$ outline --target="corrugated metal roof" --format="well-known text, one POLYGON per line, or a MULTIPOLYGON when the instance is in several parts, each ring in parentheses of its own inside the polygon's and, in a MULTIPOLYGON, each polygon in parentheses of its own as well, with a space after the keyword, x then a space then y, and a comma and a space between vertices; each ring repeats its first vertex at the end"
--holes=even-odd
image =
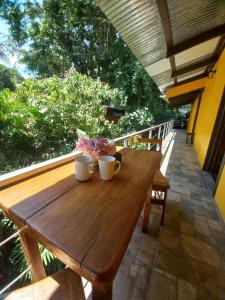
POLYGON ((168 0, 168 7, 173 39, 173 44, 176 45, 188 39, 206 31, 210 29, 224 24, 225 20, 225 1, 223 0, 173 0, 168 0))
POLYGON ((171 77, 171 70, 166 70, 168 71, 165 71, 156 75, 152 76, 152 77, 156 83, 159 87, 164 85, 170 82, 171 82, 172 84, 173 80, 171 77))
POLYGON ((191 63, 196 62, 202 60, 207 57, 209 58, 213 53, 215 50, 219 40, 219 37, 212 39, 205 42, 197 45, 197 46, 190 48, 176 55, 175 56, 175 61, 177 68, 181 66, 182 65, 193 64, 191 63))
MULTIPOLYGON (((99 6, 109 19, 138 60, 143 66, 148 73, 155 81, 158 86, 164 88, 173 82, 172 76, 172 68, 168 59, 165 59, 167 54, 167 48, 165 36, 164 37, 165 24, 162 26, 164 19, 160 14, 163 8, 168 10, 164 17, 168 15, 172 36, 172 45, 176 45, 209 30, 225 24, 225 0, 166 0, 168 8, 165 6, 159 10, 156 0, 97 0, 99 6)), ((174 56, 175 66, 175 71, 198 62, 202 62, 204 59, 209 58, 213 55, 219 40, 218 36, 207 41, 184 50, 174 56)), ((178 82, 183 78, 188 78, 193 74, 200 74, 205 72, 206 66, 183 74, 177 77, 178 82)))
POLYGON ((135 1, 119 0, 121 1, 113 0, 102 0, 97 2, 101 8, 119 33, 125 42, 137 58, 140 63, 145 67, 166 56, 166 52, 167 50, 161 22, 157 6, 155 0, 139 0, 135 1))

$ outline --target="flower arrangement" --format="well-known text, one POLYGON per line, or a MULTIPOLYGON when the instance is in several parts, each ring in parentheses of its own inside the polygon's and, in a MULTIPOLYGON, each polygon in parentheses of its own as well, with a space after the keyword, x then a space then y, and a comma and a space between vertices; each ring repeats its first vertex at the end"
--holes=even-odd
POLYGON ((92 157, 93 161, 97 161, 98 157, 104 155, 114 155, 116 151, 116 146, 114 141, 113 140, 109 140, 105 138, 93 139, 84 138, 80 138, 76 143, 76 150, 82 151, 84 154, 89 155, 92 157))

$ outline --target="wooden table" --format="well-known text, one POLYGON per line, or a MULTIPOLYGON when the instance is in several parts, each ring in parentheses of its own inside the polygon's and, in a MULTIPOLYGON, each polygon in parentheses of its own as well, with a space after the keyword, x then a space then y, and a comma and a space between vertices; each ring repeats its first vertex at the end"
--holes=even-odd
POLYGON ((74 162, 70 162, 25 180, 0 191, 0 205, 11 219, 20 227, 27 223, 28 227, 21 235, 21 240, 25 251, 26 257, 32 266, 32 275, 34 280, 38 280, 44 277, 45 275, 37 245, 37 242, 41 243, 74 271, 93 283, 93 299, 112 299, 112 283, 130 240, 144 204, 145 204, 143 231, 147 231, 150 208, 150 199, 147 195, 155 172, 159 166, 162 155, 158 152, 144 150, 122 149, 122 168, 112 181, 102 181, 97 173, 89 182, 78 182, 74 176, 74 162))

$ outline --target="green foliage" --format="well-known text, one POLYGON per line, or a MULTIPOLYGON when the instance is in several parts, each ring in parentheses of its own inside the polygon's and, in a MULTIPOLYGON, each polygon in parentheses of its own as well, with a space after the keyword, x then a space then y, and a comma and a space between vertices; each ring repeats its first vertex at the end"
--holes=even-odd
MULTIPOLYGON (((21 244, 19 238, 17 238, 12 240, 0 248, 0 259, 3 258, 5 263, 10 271, 10 274, 7 274, 9 278, 3 282, 0 283, 0 287, 2 287, 11 280, 15 278, 17 274, 19 274, 26 270, 27 264, 21 244)), ((54 255, 45 248, 39 244, 40 251, 47 274, 52 274, 62 269, 64 265, 57 259, 56 259, 54 255)), ((17 229, 15 225, 5 216, 0 209, 0 242, 4 240, 8 237, 15 233, 17 229)), ((28 271, 22 279, 22 281, 27 282, 31 282, 31 273, 28 271)))
MULTIPOLYGON (((14 266, 15 270, 20 274, 27 269, 28 266, 24 254, 19 238, 15 241, 15 242, 12 248, 8 257, 8 260, 12 266, 14 266)), ((53 274, 61 270, 64 266, 64 264, 59 260, 49 251, 41 245, 39 245, 39 249, 47 275, 53 274)), ((31 282, 31 274, 32 273, 28 272, 22 277, 22 282, 31 282)), ((12 277, 15 277, 15 273, 14 276, 12 277)))
POLYGON ((153 109, 156 101, 158 101, 160 93, 156 85, 136 59, 130 50, 99 8, 94 0, 56 0, 35 1, 29 0, 22 1, 12 0, 2 0, 0 16, 9 24, 10 28, 11 36, 21 49, 21 61, 27 65, 29 69, 40 78, 56 75, 63 78, 67 70, 74 66, 77 71, 83 74, 90 76, 95 79, 99 77, 104 82, 108 83, 111 87, 119 89, 127 99, 127 104, 131 111, 141 107, 149 107, 153 109))
MULTIPOLYGON (((11 76, 3 76, 8 83, 2 85, 3 90, 0 94, 0 173, 4 173, 71 151, 73 147, 77 128, 86 132, 91 137, 117 137, 123 134, 148 127, 152 124, 167 120, 171 117, 171 109, 164 100, 160 100, 160 92, 155 84, 135 58, 129 49, 101 11, 94 0, 46 0, 42 1, 26 0, 22 1, 14 0, 1 0, 0 5, 0 16, 9 23, 11 36, 20 51, 21 62, 25 63, 30 71, 40 80, 25 80, 14 93, 5 87, 14 90, 15 84, 11 76), (117 106, 126 106, 130 112, 120 119, 119 123, 114 125, 104 119, 105 109, 102 104, 117 106), (86 76, 91 76, 94 80, 86 76)), ((27 266, 20 245, 16 242, 7 258, 13 270, 23 271, 27 266)), ((54 272, 63 266, 45 249, 41 249, 48 272, 54 272)), ((0 220, 3 234, 7 232, 8 224, 4 218, 0 220)), ((5 56, 5 44, 0 41, 0 55, 5 56)))
POLYGON ((119 119, 118 123, 114 126, 114 134, 118 136, 123 135, 149 127, 153 123, 154 119, 153 115, 149 108, 141 108, 131 113, 127 113, 119 119))
POLYGON ((6 88, 7 88, 13 91, 16 89, 16 85, 22 83, 24 79, 16 70, 12 68, 8 68, 3 65, 0 64, 0 91, 6 88))
POLYGON ((117 100, 121 98, 121 94, 116 90, 110 89, 108 85, 104 84, 99 80, 93 80, 84 75, 82 75, 71 69, 64 79, 54 76, 48 79, 36 80, 26 80, 14 93, 6 89, 0 93, 0 143, 1 141, 0 154, 1 172, 19 168, 30 164, 36 161, 44 160, 73 150, 77 127, 86 132, 91 137, 95 137, 102 136, 107 137, 111 135, 111 130, 112 124, 105 120, 105 108, 102 104, 106 99, 117 100))

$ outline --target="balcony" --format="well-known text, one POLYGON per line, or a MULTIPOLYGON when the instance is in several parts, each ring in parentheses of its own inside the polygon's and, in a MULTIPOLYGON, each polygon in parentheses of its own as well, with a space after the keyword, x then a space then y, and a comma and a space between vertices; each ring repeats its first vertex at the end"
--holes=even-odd
POLYGON ((153 206, 150 219, 150 233, 146 235, 141 233, 141 218, 136 228, 114 284, 115 299, 207 299, 225 299, 225 293, 224 285, 225 279, 225 245, 224 224, 218 212, 212 196, 210 186, 211 182, 207 175, 202 172, 198 163, 196 154, 191 146, 185 143, 186 136, 184 130, 177 130, 168 152, 164 160, 169 162, 166 168, 166 176, 170 179, 171 188, 168 195, 164 227, 160 227, 160 212, 158 208, 153 206))
MULTIPOLYGON (((164 226, 160 226, 160 209, 156 206, 152 206, 149 226, 150 230, 148 234, 142 234, 141 228, 143 215, 140 217, 113 284, 113 299, 187 299, 224 299, 225 295, 224 283, 225 279, 225 260, 224 255, 225 243, 224 226, 212 197, 210 177, 201 170, 195 153, 191 145, 185 143, 186 135, 183 130, 171 130, 167 135, 164 141, 164 156, 161 168, 170 182, 171 188, 168 194, 164 226)), ((91 299, 91 284, 84 279, 85 294, 87 299, 91 299)))
MULTIPOLYGON (((225 107, 224 70, 225 63, 224 36, 225 28, 224 17, 225 7, 221 1, 197 1, 194 7, 191 2, 173 1, 126 1, 102 0, 97 3, 136 57, 161 90, 163 96, 169 100, 174 107, 188 104, 192 106, 189 124, 189 130, 194 148, 186 142, 186 134, 183 130, 171 131, 171 124, 148 129, 136 133, 164 139, 161 170, 169 179, 171 186, 168 196, 164 226, 160 226, 160 209, 153 205, 150 216, 149 233, 143 235, 142 230, 143 212, 140 217, 121 263, 122 255, 117 259, 121 264, 113 283, 113 299, 154 299, 176 299, 180 300, 191 299, 225 299, 225 246, 224 223, 215 203, 217 204, 225 220, 224 190, 225 174, 224 138, 225 134, 225 107), (216 180, 216 189, 210 176, 201 169, 211 172, 216 180), (215 190, 215 201, 213 196, 215 190)), ((19 181, 26 181, 27 176, 35 176, 41 172, 49 172, 50 167, 56 168, 60 165, 71 163, 77 152, 18 172, 3 178, 3 187, 19 181)), ((95 231, 94 239, 88 241, 91 246, 85 248, 77 265, 79 276, 87 275, 83 281, 86 298, 91 299, 92 289, 89 274, 83 270, 85 260, 98 237, 95 231)), ((102 254, 97 253, 97 267, 104 261, 112 257, 102 254)), ((127 146, 128 136, 117 139, 117 144, 127 146)), ((109 249, 112 256, 117 248, 116 242, 111 240, 113 246, 109 249)), ((21 231, 29 229, 29 221, 21 224, 21 231)), ((33 257, 38 253, 37 240, 34 248, 33 257)), ((107 218, 100 225, 96 222, 98 229, 105 226, 107 218)), ((26 222, 40 211, 36 211, 25 219, 26 222)), ((108 295, 103 299, 111 299, 111 282, 108 295)), ((64 264, 70 263, 70 256, 67 254, 64 264)), ((130 194, 134 191, 129 176, 130 194)), ((116 198, 126 197, 122 190, 116 198)), ((41 208, 46 207, 57 199, 54 193, 54 199, 41 208)), ((104 243, 98 243, 96 254, 104 243)), ((77 217, 82 225, 83 220, 77 212, 77 217)), ((8 291, 14 281, 2 291, 8 291)), ((48 217, 54 222, 50 212, 48 217)), ((33 268, 30 264, 26 272, 33 268)), ((43 267, 38 270, 44 274, 43 267)), ((113 276, 105 273, 111 280, 113 276)), ((38 277, 33 271, 33 278, 38 277)), ((30 226, 31 232, 36 230, 30 226)), ((59 249, 59 259, 62 255, 59 249)), ((93 299, 102 299, 100 296, 93 299)), ((61 183, 60 188, 65 189, 61 183)), ((58 184, 56 179, 54 184, 58 184)))

